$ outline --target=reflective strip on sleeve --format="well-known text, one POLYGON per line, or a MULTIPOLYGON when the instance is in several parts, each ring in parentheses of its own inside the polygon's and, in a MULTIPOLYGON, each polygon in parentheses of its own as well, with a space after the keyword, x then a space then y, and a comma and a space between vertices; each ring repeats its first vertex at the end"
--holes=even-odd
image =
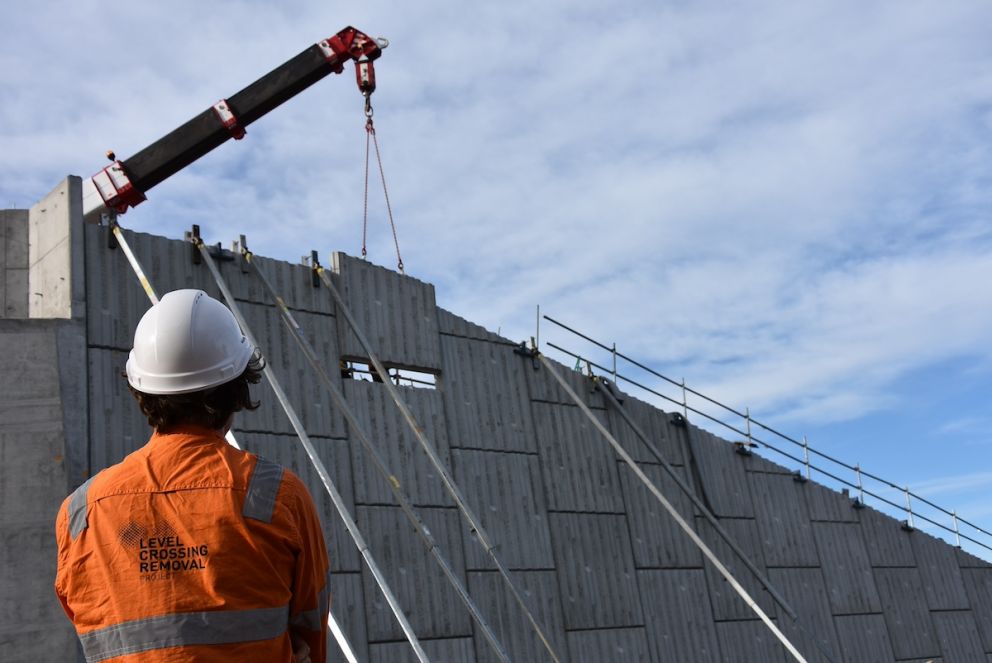
POLYGON ((88 527, 88 491, 91 483, 95 477, 91 477, 74 491, 71 496, 68 509, 69 530, 71 539, 74 539, 83 531, 88 527))
POLYGON ((326 620, 329 611, 330 597, 329 578, 326 578, 324 585, 319 594, 318 601, 318 607, 315 609, 303 611, 294 616, 290 620, 291 627, 292 626, 313 631, 321 631, 326 620))
POLYGON ((266 459, 259 457, 253 472, 245 498, 243 509, 243 516, 267 523, 271 521, 276 499, 281 483, 284 469, 279 465, 266 459))
POLYGON ((234 611, 214 611, 170 614, 125 622, 79 635, 87 663, 94 663, 111 658, 165 648, 199 645, 215 645, 266 640, 281 636, 287 629, 289 605, 280 607, 234 611))

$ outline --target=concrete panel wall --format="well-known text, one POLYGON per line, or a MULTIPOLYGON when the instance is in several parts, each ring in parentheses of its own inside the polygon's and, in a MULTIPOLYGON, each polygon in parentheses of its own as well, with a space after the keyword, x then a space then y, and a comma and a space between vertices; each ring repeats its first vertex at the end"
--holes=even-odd
POLYGON ((29 266, 28 243, 28 210, 10 209, 12 210, 0 210, 0 318, 28 318, 28 272, 29 266))
POLYGON ((82 315, 85 304, 84 268, 82 255, 83 233, 81 182, 80 177, 70 176, 42 200, 30 209, 28 241, 29 265, 28 285, 29 301, 29 318, 77 318, 82 315))
MULTIPOLYGON (((432 286, 338 253, 334 276, 368 337, 390 364, 427 369, 438 374, 436 389, 401 388, 402 395, 480 518, 563 660, 705 661, 785 659, 782 648, 675 525, 548 373, 514 352, 508 340, 436 307, 432 286)), ((741 547, 790 602, 819 643, 845 661, 980 660, 992 651, 992 567, 872 510, 853 508, 849 499, 814 483, 795 483, 787 470, 756 456, 742 457, 725 441, 695 427, 675 427, 666 414, 628 397, 631 414, 741 547)), ((426 647, 436 660, 492 661, 493 654, 392 497, 288 335, 254 273, 235 258, 220 266, 336 483, 426 647)), ((314 288, 306 267, 257 259, 292 308, 360 421, 515 661, 550 660, 488 556, 484 554, 381 385, 341 378, 336 364, 341 357, 364 356, 323 287, 314 288)), ((84 292, 86 325, 76 339, 88 349, 67 362, 82 378, 88 422, 66 451, 85 475, 116 461, 143 443, 149 433, 119 376, 136 322, 149 304, 120 251, 107 248, 107 228, 84 227, 59 259, 76 270, 72 255, 85 255, 84 292)), ((334 608, 363 661, 402 661, 411 658, 408 646, 267 387, 259 386, 263 409, 238 417, 237 431, 244 444, 300 473, 315 496, 331 552, 334 608)), ((568 380, 746 588, 814 661, 813 645, 703 519, 583 374, 558 366, 568 380)), ((194 286, 218 294, 205 266, 193 264, 188 243, 129 232, 135 250, 157 290, 194 286)), ((42 207, 57 226, 72 215, 65 188, 42 207)), ((54 300, 72 302, 56 287, 54 300)))
POLYGON ((65 456, 57 340, 59 327, 51 321, 0 320, 0 429, 0 604, 0 657, 5 661, 72 661, 75 655, 75 635, 54 594, 55 558, 54 519, 68 488, 65 456))

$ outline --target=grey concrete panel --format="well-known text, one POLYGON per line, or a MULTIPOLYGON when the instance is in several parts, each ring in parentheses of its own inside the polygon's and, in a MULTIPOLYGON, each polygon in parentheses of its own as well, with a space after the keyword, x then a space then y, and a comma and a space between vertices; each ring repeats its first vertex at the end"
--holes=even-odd
POLYGON ((443 335, 440 340, 443 364, 441 393, 444 399, 450 437, 452 446, 495 450, 537 452, 525 374, 530 369, 530 360, 515 354, 510 346, 443 335))
MULTIPOLYGON (((637 568, 677 568, 702 567, 702 556, 698 548, 651 492, 625 463, 618 463, 619 470, 623 484, 623 491, 635 562, 637 568)), ((641 469, 691 527, 694 526, 693 505, 674 480, 659 465, 640 465, 641 469)), ((673 467, 679 476, 685 479, 685 470, 680 467, 673 467)))
POLYGON ((4 236, 0 240, 0 247, 3 251, 2 263, 6 269, 27 269, 29 265, 29 209, 10 209, 3 212, 3 227, 0 232, 4 236))
POLYGON ((54 593, 56 547, 53 526, 57 503, 48 521, 0 525, 0 610, 0 641, 21 631, 43 627, 51 630, 56 641, 50 646, 51 654, 60 653, 44 660, 70 660, 65 647, 71 641, 64 633, 73 631, 54 593))
POLYGON ((83 233, 81 179, 75 176, 69 176, 29 211, 28 249, 29 253, 29 316, 35 318, 79 318, 84 315, 85 299, 85 273, 83 261, 83 233))
POLYGON ((732 445, 708 432, 690 425, 687 429, 689 440, 689 447, 702 484, 698 487, 714 514, 721 517, 746 518, 753 518, 755 513, 750 493, 746 470, 741 456, 735 452, 732 445))
POLYGON ((807 658, 814 661, 821 661, 821 651, 828 651, 833 661, 840 661, 840 652, 830 608, 829 598, 821 569, 815 568, 803 568, 789 569, 769 569, 768 579, 798 616, 798 625, 790 618, 785 610, 777 606, 777 623, 787 637, 803 652, 807 653, 807 658))
MULTIPOLYGON (((304 481, 313 499, 320 518, 332 572, 359 572, 362 564, 359 553, 313 464, 296 435, 277 435, 234 430, 235 437, 242 448, 275 462, 292 471, 304 481)), ((318 456, 332 478, 349 511, 355 517, 354 490, 351 471, 348 444, 346 440, 312 437, 311 441, 317 450, 318 456)))
POLYGON ((910 538, 914 551, 930 610, 969 610, 969 602, 962 578, 962 574, 954 548, 944 542, 921 531, 915 531, 910 538))
POLYGON ((829 590, 830 607, 834 615, 878 612, 882 608, 874 581, 869 557, 858 525, 845 523, 816 522, 812 525, 826 583, 829 590))
POLYGON ((992 569, 984 568, 968 568, 962 570, 964 584, 969 598, 970 606, 976 620, 981 638, 987 651, 992 651, 992 569))
MULTIPOLYGON (((331 592, 331 609, 359 661, 367 661, 369 657, 365 616, 362 578, 360 573, 332 573, 329 578, 329 585, 331 592)), ((328 635, 328 663, 344 663, 348 660, 341 651, 333 636, 328 635)))
MULTIPOLYGON (((473 663, 477 660, 474 655, 472 638, 453 638, 440 640, 421 640, 420 642, 431 663, 473 663)), ((409 643, 405 641, 376 644, 369 645, 369 663, 414 663, 418 660, 409 643)))
POLYGON ((796 481, 791 476, 779 474, 749 473, 750 489, 762 542, 765 561, 768 566, 818 566, 820 562, 812 532, 808 511, 806 506, 804 485, 796 481))
POLYGON ((876 568, 874 572, 886 624, 896 657, 900 659, 936 657, 942 655, 926 600, 919 572, 914 568, 876 568))
POLYGON ((2 290, 3 282, 3 274, 7 266, 6 248, 8 229, 8 224, 14 224, 12 213, 18 210, 0 210, 0 290, 2 290))
POLYGON ((5 255, 6 211, 0 211, 0 318, 9 317, 6 313, 6 299, 7 295, 6 274, 7 269, 5 255))
POLYGON ((843 663, 892 663, 895 658, 884 618, 881 614, 834 616, 834 622, 838 635, 843 663))
POLYGON ((615 515, 551 513, 550 517, 553 541, 558 565, 558 577, 561 588, 566 629, 585 629, 643 625, 643 621, 631 547, 625 519, 615 515))
MULTIPOLYGON (((4 657, 4 663, 33 663, 37 661, 84 661, 80 651, 79 658, 75 656, 78 640, 74 631, 70 628, 55 630, 46 625, 26 625, 14 631, 8 632, 0 626, 0 652, 4 657)), ((69 625, 68 620, 63 618, 64 624, 69 625)))
MULTIPOLYGON (((122 349, 131 349, 136 325, 151 303, 122 250, 108 248, 109 228, 105 226, 85 225, 86 306, 89 345, 122 349)), ((213 297, 222 300, 222 296, 205 265, 194 265, 191 258, 193 249, 189 243, 125 230, 124 235, 153 288, 159 296, 176 289, 194 288, 203 290, 213 297)))
POLYGON ((810 519, 814 521, 845 522, 859 522, 858 512, 852 505, 852 500, 848 495, 832 490, 813 481, 809 481, 803 485, 810 519))
POLYGON ((957 547, 956 551, 956 555, 959 565, 962 569, 969 568, 992 568, 992 562, 980 558, 971 553, 957 547))
MULTIPOLYGON (((502 563, 512 569, 551 569, 555 566, 538 457, 532 455, 453 449, 452 454, 454 476, 472 510, 481 520, 483 526, 497 547, 497 553, 502 563)), ((471 570, 496 569, 495 564, 463 520, 462 531, 467 568, 471 570)))
MULTIPOLYGON (((362 333, 384 363, 413 368, 441 369, 441 361, 437 312, 433 285, 400 274, 336 251, 333 256, 335 284, 359 326, 362 333)), ((342 314, 338 318, 342 356, 363 358, 367 356, 342 314)))
MULTIPOLYGON (((535 402, 532 407, 549 509, 564 511, 587 511, 621 513, 623 505, 613 449, 584 413, 577 407, 535 402)), ((594 412, 604 424, 606 413, 594 412)))
POLYGON ((144 445, 153 432, 127 387, 126 378, 121 376, 127 360, 127 352, 91 348, 88 353, 90 447, 89 452, 89 467, 93 474, 104 468, 119 462, 127 455, 144 445))
POLYGON ((56 328, 53 323, 15 320, 0 320, 0 387, 0 431, 12 433, 38 429, 43 430, 60 429, 61 409, 58 368, 56 362, 56 328))
MULTIPOLYGON (((751 455, 742 457, 743 466, 748 472, 785 475, 795 475, 795 470, 780 463, 792 462, 785 457, 773 450, 762 447, 752 449, 751 455)), ((788 443, 780 441, 775 445, 790 453, 794 450, 789 448, 788 443)))
POLYGON ((958 663, 986 663, 986 656, 984 647, 979 634, 975 618, 970 611, 955 611, 951 612, 932 612, 931 616, 941 648, 944 659, 958 663))
POLYGON ((64 432, 64 449, 68 488, 73 489, 82 484, 90 474, 89 459, 89 410, 88 350, 86 344, 86 326, 84 321, 74 320, 66 322, 60 321, 57 326, 56 335, 57 358, 62 406, 62 420, 64 432))
POLYGON ((516 345, 514 342, 489 331, 483 327, 458 316, 438 306, 437 310, 439 329, 441 334, 505 344, 516 345))
MULTIPOLYGON (((64 464, 63 436, 60 422, 56 421, 42 422, 34 426, 19 426, 20 430, 0 426, 0 503, 4 506, 0 512, 0 522, 3 526, 35 522, 49 523, 50 529, 63 498, 68 494, 64 464)), ((0 417, 5 413, 4 403, 0 403, 0 417)))
MULTIPOLYGON (((700 537, 766 614, 774 614, 775 606, 771 596, 764 588, 760 582, 709 523, 701 517, 696 518, 696 527, 700 537)), ((705 571, 715 620, 739 620, 758 619, 757 615, 737 593, 711 563, 705 563, 705 571)), ((746 519, 720 519, 720 524, 731 538, 758 569, 767 575, 758 528, 754 520, 746 519)))
POLYGON ((56 554, 54 524, 57 512, 67 493, 67 481, 64 459, 61 400, 56 348, 56 336, 59 326, 51 321, 0 320, 0 487, 0 658, 6 661, 50 660, 55 661, 72 660, 76 639, 53 591, 56 554))
MULTIPOLYGON (((314 287, 312 277, 313 271, 309 266, 253 255, 252 261, 266 277, 287 306, 295 311, 303 311, 333 315, 335 310, 333 299, 330 293, 322 283, 314 287)), ((252 264, 244 264, 239 254, 231 261, 223 261, 219 262, 223 276, 236 299, 269 305, 274 304, 252 264)), ((248 238, 249 249, 252 238, 248 238)))
POLYGON ((722 660, 726 663, 751 663, 758 661, 765 663, 785 663, 792 658, 768 627, 760 620, 717 622, 716 628, 723 656, 722 660))
MULTIPOLYGON (((574 405, 574 401, 547 370, 542 366, 537 370, 533 370, 533 366, 521 358, 521 369, 526 368, 525 373, 527 380, 531 399, 537 401, 574 405)), ((558 374, 563 377, 568 384, 585 403, 591 407, 602 409, 606 407, 603 396, 597 390, 593 381, 583 372, 573 370, 573 366, 565 366, 551 359, 558 374)))
MULTIPOLYGON (((441 478, 383 385, 366 381, 344 380, 345 396, 363 430, 384 459, 389 470, 397 477, 410 500, 417 505, 455 506, 442 484, 441 478)), ((446 467, 450 470, 450 453, 445 426, 442 400, 438 391, 410 388, 400 388, 402 397, 446 467)), ((352 462, 355 474, 356 502, 363 504, 392 504, 394 499, 385 479, 380 476, 362 445, 352 436, 352 462)))
MULTIPOLYGON (((973 568, 992 568, 992 563, 960 548, 955 548, 956 555, 960 568, 964 569, 973 568)), ((973 544, 967 544, 970 546, 973 544)))
MULTIPOLYGON (((472 634, 471 620, 454 590, 399 507, 375 507, 357 506, 358 523, 376 560, 418 636, 426 639, 468 636, 472 634)), ((458 529, 459 514, 453 509, 424 508, 418 511, 423 522, 431 531, 455 573, 465 582, 464 560, 458 529)), ((402 630, 368 569, 362 571, 369 642, 404 639, 402 630)))
POLYGON ((16 269, 6 268, 4 278, 4 292, 0 301, 2 301, 2 317, 11 318, 29 318, 28 294, 29 282, 29 269, 16 269))
POLYGON ((865 508, 857 510, 865 543, 872 565, 876 567, 897 567, 916 566, 916 561, 910 538, 911 534, 903 530, 900 522, 872 508, 865 508))
MULTIPOLYGON (((501 576, 494 572, 469 572, 469 593, 505 648, 511 660, 541 663, 552 660, 547 650, 501 576)), ((559 587, 555 573, 551 571, 520 571, 511 573, 513 581, 520 591, 527 605, 542 628, 559 658, 564 661, 567 654, 559 587)), ((477 660, 481 663, 494 662, 498 660, 487 640, 476 626, 475 631, 475 648, 477 660)))
POLYGON ((722 660, 712 613, 707 598, 706 581, 702 570, 643 570, 638 572, 638 582, 640 586, 645 617, 645 625, 653 661, 691 661, 695 663, 714 663, 722 660))
MULTIPOLYGON (((343 416, 334 405, 331 396, 321 383, 275 308, 258 304, 240 303, 239 307, 269 367, 273 370, 308 434, 329 437, 344 437, 346 433, 343 416)), ((297 312, 293 314, 303 333, 307 337, 332 380, 340 390, 341 382, 337 359, 336 333, 334 319, 325 315, 297 312)), ((263 380, 252 392, 262 405, 258 410, 241 414, 243 428, 293 434, 294 429, 267 381, 263 380)))
MULTIPOLYGON (((684 464, 682 444, 676 429, 669 424, 669 414, 631 396, 623 395, 622 407, 666 462, 677 465, 684 464)), ((608 404, 610 430, 624 449, 636 462, 655 463, 660 462, 639 437, 621 414, 608 404)))
POLYGON ((651 663, 651 660, 645 628, 631 628, 629 629, 616 629, 581 631, 573 631, 568 633, 569 650, 571 663, 602 663, 606 661, 621 661, 635 663, 651 663))

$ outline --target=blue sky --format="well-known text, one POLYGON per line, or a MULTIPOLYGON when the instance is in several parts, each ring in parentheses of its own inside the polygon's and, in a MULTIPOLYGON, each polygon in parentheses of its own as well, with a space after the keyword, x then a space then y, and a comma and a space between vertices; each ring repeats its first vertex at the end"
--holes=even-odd
MULTIPOLYGON (((310 45, 349 24, 392 41, 377 67, 376 122, 407 272, 436 285, 440 305, 516 340, 534 335, 534 305, 689 384, 852 463, 918 490, 992 530, 992 408, 992 223, 992 7, 983 2, 662 3, 658 2, 342 3, 244 1, 131 3, 113 9, 85 1, 20 3, 5 10, 0 36, 0 205, 27 208, 69 173, 88 176, 103 166, 107 148, 124 158, 310 45)), ((197 222, 210 240, 227 242, 243 232, 258 253, 294 260, 313 249, 360 252, 364 136, 361 100, 350 71, 322 82, 250 127, 245 141, 227 144, 149 193, 149 200, 121 220, 128 227, 176 237, 197 222)), ((391 267, 395 262, 380 192, 372 189, 370 259, 391 267)))

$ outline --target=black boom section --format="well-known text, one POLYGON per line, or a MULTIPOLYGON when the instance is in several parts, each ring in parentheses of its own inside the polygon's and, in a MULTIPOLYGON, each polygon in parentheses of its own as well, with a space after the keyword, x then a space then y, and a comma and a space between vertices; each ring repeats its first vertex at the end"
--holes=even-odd
MULTIPOLYGON (((123 162, 124 167, 132 182, 139 191, 147 191, 232 137, 212 106, 123 162)), ((245 127, 332 72, 340 71, 339 58, 327 59, 319 46, 315 44, 238 92, 227 100, 229 106, 240 126, 245 127)))

